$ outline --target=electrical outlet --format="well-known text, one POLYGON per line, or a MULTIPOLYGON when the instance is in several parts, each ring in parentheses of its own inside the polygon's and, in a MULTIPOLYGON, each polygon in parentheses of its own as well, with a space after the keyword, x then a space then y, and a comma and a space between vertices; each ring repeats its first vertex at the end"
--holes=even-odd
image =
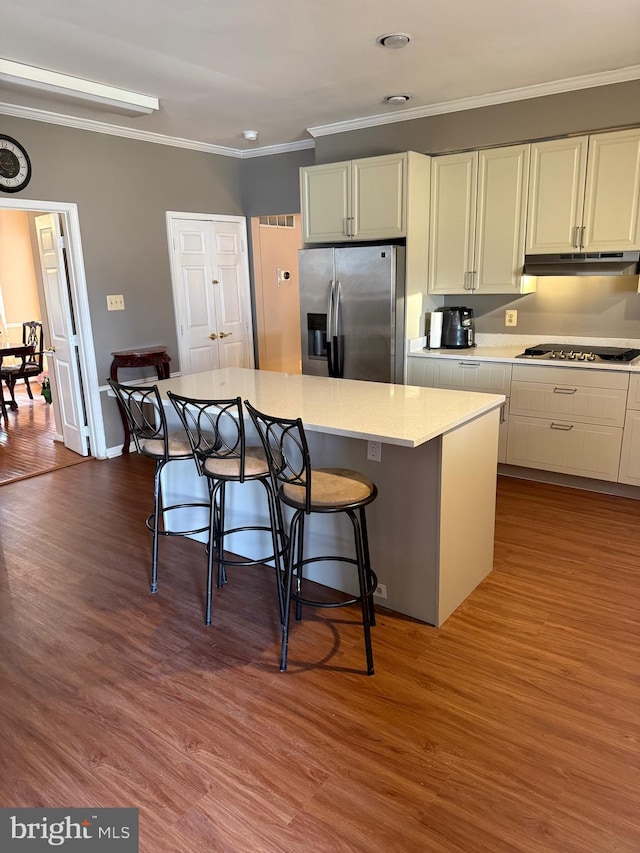
POLYGON ((505 311, 505 326, 509 327, 513 327, 517 326, 517 310, 513 309, 509 309, 505 311))
POLYGON ((378 584, 374 592, 374 596, 382 598, 387 600, 387 588, 385 584, 378 584))
POLYGON ((381 443, 377 441, 368 441, 367 459, 370 461, 381 462, 381 443))
POLYGON ((107 295, 107 307, 109 311, 125 310, 124 295, 107 295))

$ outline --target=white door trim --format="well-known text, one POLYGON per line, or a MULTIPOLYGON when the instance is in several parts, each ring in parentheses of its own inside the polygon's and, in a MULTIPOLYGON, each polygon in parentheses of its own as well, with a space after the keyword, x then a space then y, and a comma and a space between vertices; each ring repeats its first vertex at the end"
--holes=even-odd
POLYGON ((67 246, 68 271, 78 342, 78 352, 83 388, 84 403, 87 416, 91 454, 97 458, 107 458, 106 442, 90 314, 77 204, 60 202, 0 198, 0 209, 24 210, 42 213, 59 213, 62 218, 67 246))
POLYGON ((235 224, 240 228, 243 254, 245 259, 247 282, 249 288, 248 299, 251 341, 250 352, 252 364, 255 356, 254 352, 255 344, 251 283, 248 254, 247 221, 245 216, 219 214, 166 211, 167 242, 170 259, 170 269, 176 329, 176 334, 181 371, 171 375, 181 375, 182 367, 185 362, 185 357, 183 351, 183 337, 181 328, 182 316, 181 302, 179 298, 177 288, 181 280, 180 271, 176 269, 175 254, 173 243, 173 223, 182 220, 192 220, 207 222, 230 222, 235 224))

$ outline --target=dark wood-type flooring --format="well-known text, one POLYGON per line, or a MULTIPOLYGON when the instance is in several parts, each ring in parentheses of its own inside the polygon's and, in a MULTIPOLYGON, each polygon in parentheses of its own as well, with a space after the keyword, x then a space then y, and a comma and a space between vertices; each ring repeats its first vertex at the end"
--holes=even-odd
POLYGON ((203 626, 204 547, 181 537, 161 542, 160 590, 154 597, 148 592, 149 535, 142 522, 150 503, 152 470, 145 460, 134 455, 79 465, 5 486, 0 492, 0 806, 139 807, 143 853, 314 851, 489 853, 636 853, 640 848, 640 502, 516 480, 499 481, 495 570, 439 630, 381 611, 373 632, 376 676, 365 676, 361 629, 348 609, 311 614, 292 628, 289 672, 278 672, 279 633, 272 571, 257 568, 231 571, 228 585, 214 599, 214 625, 203 626))
MULTIPOLYGON (((53 409, 40 394, 40 385, 32 379, 30 383, 34 400, 29 399, 25 385, 21 382, 16 385, 15 394, 18 410, 7 409, 6 417, 0 411, 0 485, 79 463, 86 459, 68 449, 60 442, 55 442, 56 428, 53 409)), ((4 392, 5 400, 10 399, 6 387, 4 392)))

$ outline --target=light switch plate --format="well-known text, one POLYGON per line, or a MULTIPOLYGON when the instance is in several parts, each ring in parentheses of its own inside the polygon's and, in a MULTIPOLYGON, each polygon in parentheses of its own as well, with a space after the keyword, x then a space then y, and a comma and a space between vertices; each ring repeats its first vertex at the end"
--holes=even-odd
POLYGON ((125 310, 124 295, 107 295, 107 307, 109 311, 125 310))

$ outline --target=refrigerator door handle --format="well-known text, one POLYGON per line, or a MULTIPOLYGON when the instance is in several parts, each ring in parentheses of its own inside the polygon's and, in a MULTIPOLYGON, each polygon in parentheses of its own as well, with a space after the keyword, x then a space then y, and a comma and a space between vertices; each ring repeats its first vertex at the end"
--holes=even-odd
POLYGON ((334 376, 334 363, 333 343, 334 337, 333 333, 334 315, 335 285, 335 281, 331 279, 330 286, 327 313, 326 342, 327 360, 328 375, 331 377, 334 376))
POLYGON ((341 315, 341 284, 339 280, 335 282, 334 299, 334 361, 334 375, 339 378, 343 377, 344 369, 344 341, 341 330, 340 313, 341 315))

